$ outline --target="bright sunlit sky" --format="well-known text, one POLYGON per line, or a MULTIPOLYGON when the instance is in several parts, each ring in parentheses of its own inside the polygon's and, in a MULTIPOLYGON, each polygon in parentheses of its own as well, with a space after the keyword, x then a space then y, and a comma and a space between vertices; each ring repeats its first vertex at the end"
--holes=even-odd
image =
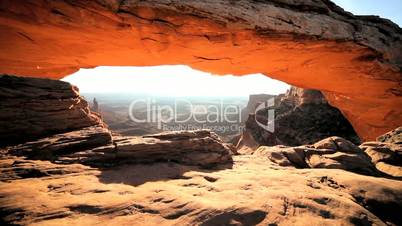
MULTIPOLYGON (((98 67, 94 69, 82 69, 75 73, 63 79, 79 87, 82 93, 126 93, 147 94, 169 96, 246 96, 259 93, 274 94, 284 93, 290 86, 280 81, 271 79, 263 75, 259 74, 237 77, 229 75, 225 76, 213 76, 208 73, 194 70, 187 66, 181 65, 175 66, 135 67, 98 67)), ((390 19, 401 26, 402 22, 402 0, 332 0, 337 4, 346 10, 358 15, 378 15, 382 17, 390 19)))
POLYGON ((94 69, 82 69, 78 72, 63 79, 79 87, 81 93, 128 93, 147 94, 169 96, 248 96, 249 94, 262 93, 276 94, 283 93, 290 86, 285 83, 272 79, 260 74, 256 74, 239 77, 229 76, 213 76, 209 73, 199 71, 183 65, 178 65, 174 66, 136 67, 98 67, 94 69))

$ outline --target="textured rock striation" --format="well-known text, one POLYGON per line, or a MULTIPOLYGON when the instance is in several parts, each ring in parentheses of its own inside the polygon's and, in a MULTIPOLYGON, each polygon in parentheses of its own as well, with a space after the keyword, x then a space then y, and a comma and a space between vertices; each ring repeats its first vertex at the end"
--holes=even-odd
POLYGON ((0 75, 0 146, 4 146, 8 144, 16 144, 62 132, 70 131, 82 128, 96 125, 103 126, 101 119, 97 114, 90 111, 87 103, 83 98, 79 96, 78 89, 66 82, 54 80, 0 75))
POLYGON ((96 0, 88 1, 2 0, 0 4, 0 73, 59 78, 81 69, 102 65, 119 66, 124 65, 141 66, 175 64, 185 64, 194 68, 218 74, 243 74, 261 73, 299 87, 321 90, 331 104, 341 110, 364 140, 372 140, 377 136, 402 125, 401 69, 402 65, 402 30, 391 21, 373 16, 356 16, 345 11, 328 0, 281 0, 261 1, 245 0, 233 1, 229 0, 181 1, 150 0, 146 1, 96 0))
POLYGON ((28 159, 55 160, 60 156, 66 155, 99 147, 110 145, 112 145, 112 139, 111 132, 106 128, 98 126, 93 126, 80 129, 75 131, 53 135, 48 137, 7 148, 8 152, 13 155, 27 157, 28 159))
POLYGON ((291 87, 286 94, 275 97, 274 106, 270 106, 261 110, 254 114, 250 114, 248 119, 245 123, 245 128, 237 145, 238 149, 247 152, 251 151, 260 145, 268 145, 266 146, 281 145, 294 146, 314 143, 330 136, 340 136, 357 143, 361 143, 359 138, 348 121, 339 110, 328 104, 325 98, 320 91, 303 89, 294 87, 291 87), (274 131, 271 132, 263 128, 259 123, 266 125, 270 113, 275 113, 274 124, 274 131))
POLYGON ((153 163, 161 161, 170 162, 207 167, 231 162, 235 150, 233 146, 225 143, 214 133, 207 130, 170 132, 145 136, 111 136, 110 131, 102 127, 98 127, 94 126, 75 131, 62 134, 58 134, 45 138, 6 148, 6 153, 13 156, 20 156, 35 160, 50 160, 57 163, 63 163, 67 164, 80 163, 95 166, 114 166, 127 163, 153 163))

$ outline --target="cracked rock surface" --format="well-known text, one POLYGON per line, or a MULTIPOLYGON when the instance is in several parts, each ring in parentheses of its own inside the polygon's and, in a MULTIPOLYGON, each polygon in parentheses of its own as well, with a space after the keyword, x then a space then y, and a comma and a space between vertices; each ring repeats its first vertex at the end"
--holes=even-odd
POLYGON ((345 225, 397 225, 401 221, 400 210, 402 206, 402 181, 360 175, 337 169, 299 169, 279 166, 260 157, 249 155, 233 156, 233 163, 207 169, 170 162, 159 162, 151 164, 125 164, 109 168, 94 168, 77 164, 57 164, 46 161, 21 159, 17 157, 1 158, 0 163, 1 177, 0 194, 1 223, 19 225, 58 225, 62 224, 89 225, 99 224, 122 225, 144 224, 149 225, 266 225, 270 224, 285 225, 306 225, 312 222, 322 225, 340 224, 345 225))

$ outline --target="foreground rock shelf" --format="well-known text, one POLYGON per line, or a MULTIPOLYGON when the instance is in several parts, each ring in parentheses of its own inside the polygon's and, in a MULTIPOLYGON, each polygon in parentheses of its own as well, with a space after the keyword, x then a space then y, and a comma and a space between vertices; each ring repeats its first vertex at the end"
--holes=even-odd
POLYGON ((402 220, 400 214, 402 195, 402 181, 365 176, 335 169, 299 169, 282 167, 255 156, 234 156, 234 163, 207 170, 194 166, 187 166, 175 163, 131 164, 102 170, 83 166, 79 164, 59 165, 44 161, 33 160, 3 159, 0 165, 2 175, 10 175, 5 182, 0 182, 0 204, 2 223, 39 225, 92 225, 96 224, 125 225, 211 225, 306 225, 312 222, 322 225, 340 224, 345 225, 397 225, 402 220))
POLYGON ((158 225, 292 225, 305 225, 311 222, 318 224, 365 225, 397 225, 401 222, 402 194, 401 127, 383 136, 375 142, 366 142, 359 147, 340 137, 331 137, 310 145, 295 147, 275 146, 258 148, 252 155, 236 155, 231 146, 222 142, 217 135, 209 131, 191 131, 171 132, 140 137, 112 136, 106 128, 94 126, 2 149, 0 157, 0 224, 27 225, 51 225, 70 224, 91 225, 96 223, 127 225, 137 224, 158 225))

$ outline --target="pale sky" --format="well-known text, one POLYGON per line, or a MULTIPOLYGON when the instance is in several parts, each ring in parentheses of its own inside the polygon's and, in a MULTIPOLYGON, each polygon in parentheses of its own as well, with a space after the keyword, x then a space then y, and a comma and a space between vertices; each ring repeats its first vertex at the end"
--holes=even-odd
POLYGON ((290 87, 285 83, 275 80, 260 74, 256 74, 238 77, 230 75, 222 76, 214 76, 209 73, 199 71, 183 65, 175 66, 136 67, 99 67, 92 69, 83 69, 61 80, 67 81, 79 87, 81 93, 128 93, 147 94, 169 96, 247 96, 250 94, 258 94, 262 93, 273 94, 278 94, 283 93, 290 87))
POLYGON ((402 0, 331 0, 335 3, 343 8, 347 11, 351 12, 356 15, 375 15, 392 20, 393 22, 397 24, 401 27, 402 23, 402 0))
MULTIPOLYGON (((271 94, 277 94, 284 93, 290 86, 280 81, 271 79, 263 75, 259 74, 237 77, 229 75, 223 76, 214 76, 208 73, 194 70, 187 66, 178 65, 176 66, 136 67, 98 67, 94 69, 82 69, 75 73, 63 79, 79 87, 81 92, 86 93, 130 93, 147 94, 169 96, 247 96, 251 94, 258 94, 262 93, 271 94)), ((401 26, 402 22, 402 0, 332 0, 338 5, 348 11, 358 15, 378 15, 382 17, 390 19, 401 26)))

